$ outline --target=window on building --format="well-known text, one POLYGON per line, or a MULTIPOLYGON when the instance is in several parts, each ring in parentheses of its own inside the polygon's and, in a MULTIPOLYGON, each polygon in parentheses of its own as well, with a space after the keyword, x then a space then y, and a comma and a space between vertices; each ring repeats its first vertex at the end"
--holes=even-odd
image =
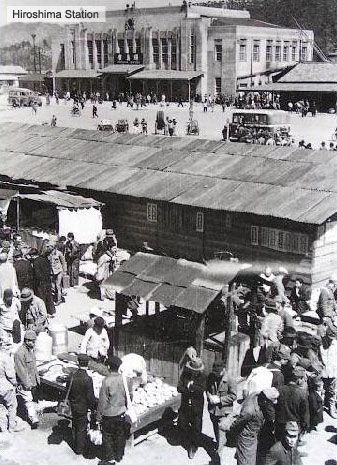
POLYGON ((138 58, 141 54, 141 42, 140 38, 136 38, 135 41, 136 45, 136 49, 135 53, 138 55, 138 58))
POLYGON ((103 66, 107 66, 108 64, 108 42, 106 38, 104 41, 103 39, 103 66))
POLYGON ((254 245, 259 245, 259 230, 258 226, 251 226, 251 244, 254 245))
POLYGON ((150 222, 157 222, 158 220, 157 209, 157 205, 152 203, 148 203, 147 206, 147 221, 150 222))
POLYGON ((283 47, 283 61, 285 62, 289 62, 289 44, 287 43, 285 43, 283 47))
POLYGON ((222 92, 222 82, 221 77, 216 77, 215 80, 215 93, 216 95, 220 95, 222 92))
POLYGON ((195 35, 193 34, 191 34, 190 39, 190 62, 193 63, 195 62, 195 35))
POLYGON ((162 38, 161 40, 162 50, 162 59, 163 63, 167 63, 168 61, 168 40, 166 38, 162 38))
POLYGON ((199 232, 204 232, 204 213, 202 212, 197 212, 196 217, 196 231, 199 232))
POLYGON ((75 46, 75 42, 73 41, 71 41, 71 46, 72 52, 71 57, 72 55, 72 63, 75 64, 76 58, 75 46))
POLYGON ((133 39, 127 39, 128 47, 130 56, 131 54, 132 56, 134 52, 133 47, 134 43, 133 45, 133 39))
POLYGON ((177 43, 176 38, 172 38, 171 41, 171 68, 173 69, 177 69, 177 43))
POLYGON ((292 60, 294 63, 297 59, 297 42, 293 42, 292 45, 292 60))
POLYGON ((65 69, 65 46, 64 44, 60 44, 60 67, 61 69, 65 69))
POLYGON ((259 42, 255 42, 253 45, 253 62, 260 62, 260 44, 259 42))
POLYGON ((101 40, 96 40, 95 43, 96 45, 97 61, 99 67, 102 67, 102 44, 101 40))
POLYGON ((308 234, 294 233, 273 228, 255 226, 251 226, 251 245, 258 245, 278 251, 299 254, 307 254, 309 247, 308 234))
POLYGON ((281 60, 281 46, 279 42, 275 47, 275 60, 276 62, 280 62, 281 60))
POLYGON ((232 227, 232 215, 229 213, 228 212, 225 216, 225 228, 227 229, 231 229, 232 227))
POLYGON ((304 44, 303 46, 302 44, 301 51, 301 61, 307 61, 308 59, 308 49, 306 44, 304 44))
POLYGON ((120 55, 122 55, 122 57, 125 53, 124 43, 124 39, 118 39, 118 46, 120 55))
POLYGON ((218 61, 222 61, 222 41, 220 40, 216 40, 215 43, 215 60, 218 61))
POLYGON ((243 40, 240 44, 239 49, 239 61, 242 62, 246 62, 247 60, 247 46, 245 40, 243 43, 243 40))
POLYGON ((272 41, 267 41, 266 50, 266 62, 268 63, 272 62, 272 41))
POLYGON ((156 38, 152 39, 153 53, 153 60, 155 63, 159 63, 159 43, 158 39, 154 39, 156 38))

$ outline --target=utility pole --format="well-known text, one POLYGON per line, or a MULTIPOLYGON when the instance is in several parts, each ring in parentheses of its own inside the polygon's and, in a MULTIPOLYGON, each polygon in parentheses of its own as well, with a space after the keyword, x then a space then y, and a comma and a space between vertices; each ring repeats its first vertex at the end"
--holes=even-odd
POLYGON ((39 69, 40 79, 39 83, 40 93, 42 89, 41 74, 42 74, 41 71, 41 48, 40 45, 38 49, 38 53, 39 69))
POLYGON ((33 52, 34 66, 34 70, 35 74, 37 72, 36 63, 36 43, 35 45, 36 34, 31 34, 31 36, 33 40, 33 52))

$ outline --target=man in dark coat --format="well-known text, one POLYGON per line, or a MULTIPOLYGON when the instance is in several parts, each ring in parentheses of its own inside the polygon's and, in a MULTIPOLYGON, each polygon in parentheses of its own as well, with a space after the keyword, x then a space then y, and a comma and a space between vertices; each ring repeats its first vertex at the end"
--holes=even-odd
POLYGON ((303 284, 303 280, 301 278, 297 278, 295 282, 295 286, 292 288, 290 296, 290 301, 292 305, 293 310, 299 315, 300 315, 310 310, 310 308, 308 302, 310 300, 305 289, 303 284))
POLYGON ((20 292, 24 288, 28 288, 33 289, 33 270, 31 264, 28 260, 24 258, 21 250, 14 250, 13 255, 14 262, 13 265, 15 269, 17 277, 18 285, 20 292))
POLYGON ((34 281, 34 290, 37 296, 41 298, 44 302, 49 316, 54 315, 56 311, 53 298, 52 289, 51 266, 45 251, 43 254, 39 255, 36 249, 32 249, 29 253, 32 258, 32 262, 34 281))
POLYGON ((297 422, 298 425, 302 434, 308 430, 309 426, 309 407, 307 391, 301 387, 306 374, 304 367, 295 367, 293 371, 292 377, 288 385, 281 386, 279 389, 279 393, 280 393, 276 407, 276 434, 277 438, 281 438, 284 432, 285 425, 288 421, 297 422))
POLYGON ((71 407, 72 417, 72 425, 74 446, 74 450, 77 455, 85 453, 87 445, 88 412, 89 408, 92 412, 96 406, 96 400, 94 395, 93 382, 91 377, 87 374, 86 370, 88 367, 89 357, 85 354, 78 354, 78 369, 67 382, 67 389, 71 386, 69 395, 69 399, 71 407))
POLYGON ((80 253, 80 249, 79 244, 75 240, 73 232, 69 232, 67 236, 67 240, 65 246, 65 257, 67 265, 67 272, 69 276, 70 282, 71 287, 77 286, 79 282, 79 275, 80 253))
POLYGON ((188 361, 178 383, 177 390, 182 394, 181 403, 178 420, 178 427, 181 429, 183 441, 187 449, 189 458, 193 458, 201 442, 202 422, 204 402, 204 393, 206 390, 206 377, 204 373, 204 365, 201 359, 197 358, 194 360, 188 361))
POLYGON ((299 428, 296 422, 291 421, 286 423, 283 434, 281 440, 275 443, 271 448, 267 454, 266 459, 265 465, 302 465, 302 461, 299 453, 297 449, 297 444, 299 436, 299 428))

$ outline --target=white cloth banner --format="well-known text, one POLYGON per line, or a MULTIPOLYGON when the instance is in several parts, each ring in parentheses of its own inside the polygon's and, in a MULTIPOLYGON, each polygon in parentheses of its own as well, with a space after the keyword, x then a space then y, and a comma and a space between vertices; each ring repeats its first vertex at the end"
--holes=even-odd
POLYGON ((59 225, 59 230, 58 232, 60 236, 67 236, 68 232, 73 232, 77 242, 81 244, 86 244, 94 242, 97 240, 97 236, 102 232, 102 215, 100 211, 92 207, 88 209, 68 210, 66 209, 58 211, 59 225))

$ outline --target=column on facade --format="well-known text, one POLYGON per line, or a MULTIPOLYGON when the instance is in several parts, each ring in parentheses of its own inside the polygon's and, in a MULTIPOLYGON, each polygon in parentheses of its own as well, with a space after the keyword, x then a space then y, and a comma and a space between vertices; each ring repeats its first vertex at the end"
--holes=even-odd
POLYGON ((72 69, 71 63, 72 47, 72 35, 70 30, 68 28, 66 34, 66 39, 64 45, 64 53, 65 69, 72 69))
POLYGON ((124 52, 126 55, 126 60, 129 61, 130 59, 129 51, 128 40, 127 41, 128 37, 128 31, 125 31, 124 34, 124 52))
POLYGON ((98 67, 97 56, 96 39, 96 35, 93 31, 92 37, 93 55, 93 68, 95 71, 98 67))
POLYGON ((168 69, 171 70, 172 68, 172 56, 171 58, 172 51, 172 47, 171 34, 167 34, 168 52, 168 69))
POLYGON ((82 69, 88 69, 90 68, 89 61, 89 55, 87 43, 87 29, 85 28, 83 28, 81 32, 81 42, 82 48, 81 46, 82 52, 82 69))
POLYGON ((101 37, 101 68, 103 69, 105 65, 104 58, 104 38, 103 38, 104 36, 102 32, 101 37))
POLYGON ((137 31, 133 30, 132 37, 132 43, 133 51, 133 55, 135 55, 137 51, 136 36, 136 32, 137 31))
POLYGON ((75 56, 75 69, 80 69, 82 68, 81 63, 82 65, 82 42, 80 25, 77 25, 74 29, 74 36, 75 56))
POLYGON ((159 55, 159 69, 161 69, 163 68, 162 53, 162 43, 160 31, 158 29, 158 39, 159 55))
POLYGON ((146 62, 144 59, 144 64, 147 64, 150 70, 151 69, 152 69, 154 64, 153 55, 153 51, 152 32, 152 27, 148 27, 146 31, 146 44, 147 42, 146 51, 146 62))
POLYGON ((120 51, 118 42, 118 38, 117 29, 114 29, 113 32, 113 53, 118 55, 119 53, 120 55, 120 51))
POLYGON ((108 32, 107 36, 108 56, 108 65, 109 65, 113 64, 113 34, 111 28, 108 32))
POLYGON ((176 28, 175 34, 176 42, 176 66, 177 70, 181 70, 180 53, 181 52, 180 49, 181 46, 180 41, 180 28, 176 28))

